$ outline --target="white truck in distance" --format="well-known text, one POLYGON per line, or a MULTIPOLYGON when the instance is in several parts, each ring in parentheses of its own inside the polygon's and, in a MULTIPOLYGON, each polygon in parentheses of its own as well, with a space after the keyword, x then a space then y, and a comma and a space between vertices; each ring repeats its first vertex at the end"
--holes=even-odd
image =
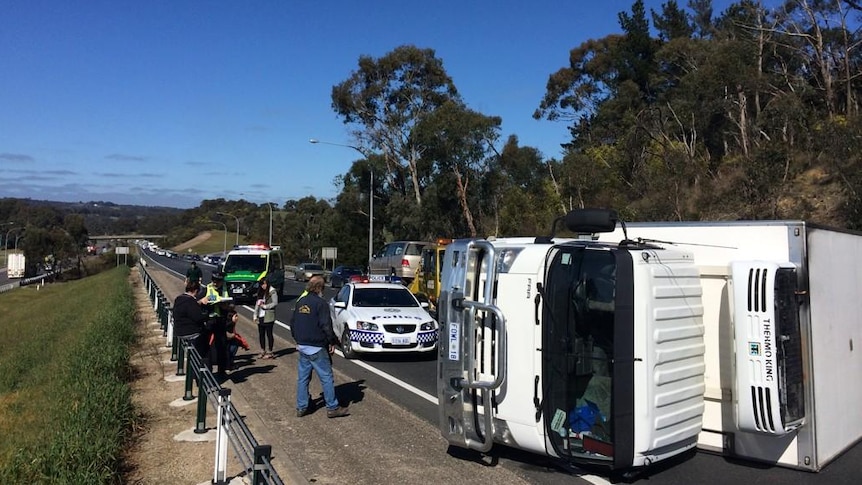
POLYGON ((862 258, 862 236, 797 221, 755 221, 622 224, 613 210, 576 210, 555 221, 550 237, 457 240, 446 248, 438 309, 441 336, 438 369, 439 424, 442 434, 452 445, 487 452, 497 443, 554 457, 571 466, 602 465, 614 472, 628 473, 696 447, 732 456, 816 472, 862 437, 862 414, 854 411, 862 400, 862 355, 854 349, 862 339, 862 273, 855 267, 862 258), (583 239, 555 238, 554 230, 560 220, 583 239))
POLYGON ((23 278, 25 274, 25 258, 24 254, 18 253, 8 254, 7 268, 8 266, 8 278, 23 278))

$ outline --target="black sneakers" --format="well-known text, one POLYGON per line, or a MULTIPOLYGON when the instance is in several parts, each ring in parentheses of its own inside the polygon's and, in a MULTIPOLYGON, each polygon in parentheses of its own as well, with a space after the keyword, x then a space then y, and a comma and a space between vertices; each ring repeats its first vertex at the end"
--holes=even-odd
POLYGON ((337 409, 327 410, 327 418, 335 418, 347 416, 349 415, 349 411, 347 407, 339 406, 337 409))
POLYGON ((310 410, 306 408, 307 409, 297 409, 296 412, 296 417, 302 417, 307 415, 310 414, 310 410))

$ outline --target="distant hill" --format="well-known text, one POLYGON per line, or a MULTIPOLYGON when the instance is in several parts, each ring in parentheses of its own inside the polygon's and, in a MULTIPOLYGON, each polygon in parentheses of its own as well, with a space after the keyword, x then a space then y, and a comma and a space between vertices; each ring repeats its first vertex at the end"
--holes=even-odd
POLYGON ((171 226, 164 224, 168 221, 174 221, 182 215, 186 209, 173 208, 169 207, 126 205, 103 201, 75 202, 65 202, 42 200, 2 198, 0 202, 8 204, 16 202, 23 205, 33 207, 48 207, 64 214, 78 214, 83 216, 85 224, 90 235, 97 235, 123 233, 162 233, 171 226))

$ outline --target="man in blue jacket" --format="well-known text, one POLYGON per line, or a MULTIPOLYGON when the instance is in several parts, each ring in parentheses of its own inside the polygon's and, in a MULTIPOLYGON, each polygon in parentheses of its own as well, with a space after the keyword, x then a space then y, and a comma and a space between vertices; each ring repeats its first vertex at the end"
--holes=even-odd
POLYGON ((347 407, 340 406, 335 394, 334 381, 331 364, 331 356, 338 341, 334 333, 328 305, 321 296, 324 288, 324 278, 314 275, 307 284, 307 294, 297 300, 291 322, 291 330, 299 354, 296 409, 297 418, 309 414, 310 398, 308 389, 312 370, 316 372, 322 385, 328 418, 335 418, 349 415, 347 407))

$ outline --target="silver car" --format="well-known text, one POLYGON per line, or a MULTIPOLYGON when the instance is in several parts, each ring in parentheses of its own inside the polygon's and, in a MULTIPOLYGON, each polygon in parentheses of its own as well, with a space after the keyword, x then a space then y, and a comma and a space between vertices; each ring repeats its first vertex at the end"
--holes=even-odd
POLYGON ((425 241, 394 241, 387 244, 374 255, 370 264, 370 275, 378 275, 395 276, 401 279, 404 284, 408 284, 413 280, 420 265, 422 249, 432 243, 425 241))
POLYGON ((295 279, 297 281, 309 281, 314 276, 318 276, 325 277, 325 272, 322 266, 316 263, 300 263, 294 273, 295 279))

